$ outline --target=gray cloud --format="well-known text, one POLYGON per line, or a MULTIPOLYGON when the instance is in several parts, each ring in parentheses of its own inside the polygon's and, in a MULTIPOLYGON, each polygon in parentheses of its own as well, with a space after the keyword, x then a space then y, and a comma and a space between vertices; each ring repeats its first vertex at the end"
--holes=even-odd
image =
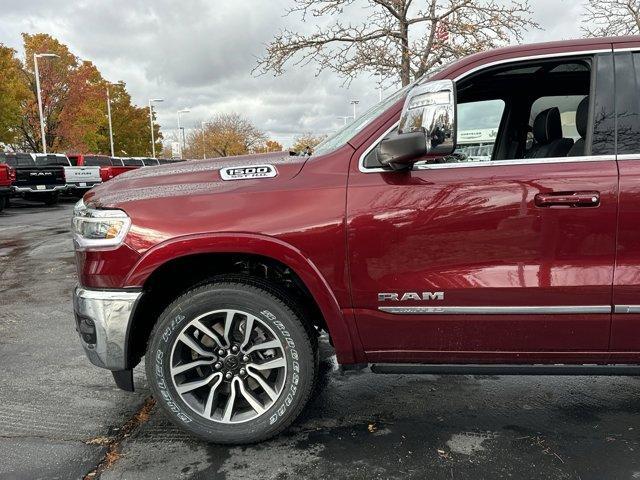
MULTIPOLYGON (((355 80, 347 89, 334 74, 324 73, 316 78, 315 68, 292 68, 280 78, 267 75, 256 77, 251 74, 257 57, 277 30, 284 27, 309 28, 309 24, 300 24, 298 17, 282 17, 289 0, 241 0, 233 2, 218 0, 194 0, 177 2, 173 0, 122 0, 106 1, 32 0, 25 2, 1 0, 0 41, 21 51, 20 32, 48 32, 64 42, 79 56, 93 61, 110 81, 125 80, 135 102, 144 105, 149 97, 160 97, 166 100, 155 107, 164 133, 169 134, 177 125, 176 110, 189 106, 193 110, 182 118, 187 127, 198 125, 216 112, 241 111, 261 128, 286 145, 290 144, 294 136, 307 132, 331 132, 343 124, 338 116, 351 114, 350 98, 360 99, 359 111, 363 111, 378 100, 375 81, 366 77, 355 80)), ((538 0, 533 2, 536 20, 546 29, 542 32, 530 32, 527 41, 543 41, 579 36, 577 17, 581 10, 581 2, 577 0, 538 0)), ((389 85, 386 93, 391 93, 396 87, 389 85)))

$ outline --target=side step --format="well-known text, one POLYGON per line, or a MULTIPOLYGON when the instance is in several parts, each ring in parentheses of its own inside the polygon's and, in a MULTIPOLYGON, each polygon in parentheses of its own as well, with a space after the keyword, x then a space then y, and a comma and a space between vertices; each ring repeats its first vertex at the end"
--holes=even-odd
POLYGON ((464 375, 569 375, 574 376, 578 375, 591 376, 640 376, 640 365, 615 364, 611 365, 593 365, 552 364, 548 365, 540 364, 525 365, 519 364, 371 364, 371 371, 380 374, 441 374, 464 375))

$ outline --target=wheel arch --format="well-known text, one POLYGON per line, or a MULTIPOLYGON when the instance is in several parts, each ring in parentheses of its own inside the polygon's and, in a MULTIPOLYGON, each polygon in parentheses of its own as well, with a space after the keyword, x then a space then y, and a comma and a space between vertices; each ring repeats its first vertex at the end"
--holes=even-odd
MULTIPOLYGON (((294 246, 275 238, 261 235, 241 233, 191 235, 172 239, 155 246, 144 254, 125 279, 125 288, 143 288, 145 295, 163 282, 172 281, 178 291, 214 275, 225 272, 225 267, 239 259, 256 259, 289 269, 307 291, 321 318, 320 326, 328 331, 335 349, 339 364, 357 363, 354 324, 348 325, 350 319, 345 317, 335 296, 326 280, 313 262, 294 246), (180 272, 194 272, 188 283, 181 286, 180 272)), ((145 344, 128 350, 127 356, 132 367, 137 363, 148 339, 149 324, 154 324, 157 318, 148 318, 158 313, 143 301, 137 306, 128 337, 128 346, 133 347, 142 340, 145 344), (141 323, 148 324, 145 328, 140 328, 141 323)), ((155 298, 163 298, 168 295, 161 291, 155 298)))

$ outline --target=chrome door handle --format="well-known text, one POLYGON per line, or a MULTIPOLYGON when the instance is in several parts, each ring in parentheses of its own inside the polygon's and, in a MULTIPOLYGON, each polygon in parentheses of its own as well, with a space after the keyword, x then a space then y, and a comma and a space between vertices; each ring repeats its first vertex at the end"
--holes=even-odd
POLYGON ((539 193, 535 195, 535 205, 538 207, 551 207, 555 206, 574 207, 597 207, 600 203, 600 193, 596 191, 578 191, 574 192, 562 192, 558 193, 554 192, 546 193, 539 193))

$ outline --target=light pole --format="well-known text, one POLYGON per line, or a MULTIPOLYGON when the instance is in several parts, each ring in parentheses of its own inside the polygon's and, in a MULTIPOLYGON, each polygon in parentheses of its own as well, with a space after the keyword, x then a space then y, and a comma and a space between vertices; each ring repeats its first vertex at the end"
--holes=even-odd
POLYGON ((164 99, 156 98, 154 99, 149 99, 148 103, 149 109, 149 113, 151 132, 152 157, 153 158, 155 158, 155 143, 153 123, 153 116, 152 103, 160 102, 164 101, 164 99))
POLYGON ((212 122, 202 121, 201 120, 202 137, 203 157, 203 159, 206 159, 206 150, 205 131, 205 125, 208 125, 212 122))
POLYGON ((59 58, 59 55, 50 53, 42 53, 40 54, 34 53, 33 57, 34 61, 34 67, 36 83, 37 96, 39 112, 40 121, 41 137, 43 153, 46 154, 47 152, 46 148, 45 127, 44 121, 42 100, 40 84, 38 64, 38 58, 59 58))
POLYGON ((343 119, 343 125, 347 126, 346 125, 347 123, 347 119, 352 118, 351 116, 338 116, 338 118, 343 119))
POLYGON ((186 108, 177 111, 178 127, 178 134, 180 139, 180 134, 182 134, 182 142, 180 150, 180 159, 183 159, 183 151, 185 147, 185 135, 184 130, 181 126, 181 114, 190 112, 190 109, 186 108))
POLYGON ((382 73, 378 73, 377 75, 379 75, 380 79, 378 83, 379 101, 380 102, 382 102, 383 97, 382 80, 382 73))
POLYGON ((355 121, 356 117, 356 105, 359 104, 359 100, 354 100, 356 99, 350 101, 351 105, 353 105, 353 118, 355 121))
POLYGON ((113 132, 112 123, 111 109, 110 100, 110 96, 109 87, 107 87, 106 92, 107 104, 107 108, 109 128, 110 145, 111 155, 113 157, 115 157, 114 150, 113 132))

